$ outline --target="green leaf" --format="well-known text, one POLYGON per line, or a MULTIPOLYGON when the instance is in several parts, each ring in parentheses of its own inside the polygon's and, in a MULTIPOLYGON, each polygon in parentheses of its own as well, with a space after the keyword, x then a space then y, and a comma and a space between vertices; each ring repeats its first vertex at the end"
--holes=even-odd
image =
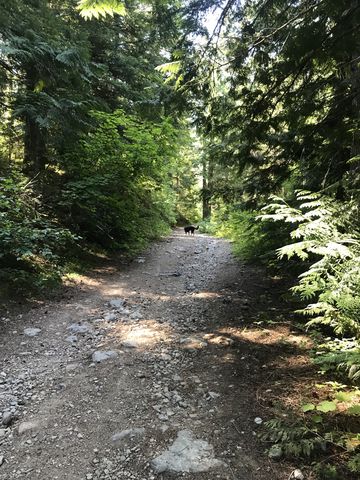
POLYGON ((348 402, 352 400, 355 395, 355 393, 353 392, 338 392, 335 396, 335 398, 339 401, 344 402, 348 402))
POLYGON ((174 62, 165 63, 156 67, 155 70, 159 71, 162 73, 164 73, 175 74, 179 72, 181 66, 181 62, 179 61, 172 61, 174 62))
POLYGON ((44 89, 45 85, 45 81, 43 80, 39 80, 36 84, 34 88, 34 92, 39 93, 44 89))
POLYGON ((315 409, 315 405, 311 403, 306 404, 302 405, 302 411, 305 413, 309 411, 311 411, 315 409))
POLYGON ((77 8, 80 12, 81 16, 88 20, 94 18, 104 17, 107 15, 113 16, 115 13, 122 16, 126 15, 126 9, 124 3, 119 0, 79 0, 77 8))
POLYGON ((323 421, 323 417, 320 415, 313 415, 311 418, 311 419, 313 422, 319 424, 317 423, 322 423, 323 421))
POLYGON ((350 407, 347 409, 347 413, 353 415, 360 415, 360 405, 358 404, 359 405, 354 405, 350 407))
POLYGON ((317 405, 316 410, 326 413, 331 411, 335 411, 336 409, 336 403, 332 401, 323 401, 317 405))

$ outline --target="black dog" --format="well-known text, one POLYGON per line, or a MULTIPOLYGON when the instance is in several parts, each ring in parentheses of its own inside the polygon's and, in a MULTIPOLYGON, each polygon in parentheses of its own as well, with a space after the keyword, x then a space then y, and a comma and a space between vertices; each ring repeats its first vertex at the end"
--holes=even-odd
POLYGON ((189 233, 193 235, 195 230, 198 230, 199 228, 199 226, 195 227, 191 225, 184 227, 185 234, 188 234, 189 233))

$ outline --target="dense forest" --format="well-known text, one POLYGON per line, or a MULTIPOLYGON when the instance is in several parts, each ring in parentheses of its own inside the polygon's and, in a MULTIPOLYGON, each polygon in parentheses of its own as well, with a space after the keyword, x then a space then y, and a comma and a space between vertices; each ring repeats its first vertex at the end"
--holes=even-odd
POLYGON ((360 437, 358 432, 360 363, 360 211, 360 0, 67 0, 0 0, 0 221, 0 292, 5 295, 14 289, 28 296, 62 279, 82 253, 125 252, 132 255, 176 225, 199 222, 202 231, 231 238, 236 256, 250 262, 260 262, 292 282, 292 298, 297 310, 296 321, 314 335, 314 361, 322 372, 333 377, 331 399, 321 403, 303 401, 301 423, 269 422, 265 436, 291 456, 308 457, 310 463, 324 454, 324 442, 332 443, 335 458, 315 465, 319 479, 342 478, 335 467, 340 456, 348 472, 360 472, 360 437), (349 416, 345 427, 337 424, 335 413, 339 408, 349 416))

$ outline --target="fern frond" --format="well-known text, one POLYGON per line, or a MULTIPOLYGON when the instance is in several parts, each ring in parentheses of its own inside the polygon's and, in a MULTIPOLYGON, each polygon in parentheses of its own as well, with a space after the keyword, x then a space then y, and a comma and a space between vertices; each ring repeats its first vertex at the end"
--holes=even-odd
POLYGON ((314 208, 322 205, 322 203, 319 199, 308 202, 302 203, 300 206, 301 209, 312 209, 314 208))
POLYGON ((179 61, 172 61, 174 62, 170 62, 159 65, 156 68, 155 66, 155 70, 162 72, 160 73, 177 74, 180 70, 181 66, 181 62, 179 61))
POLYGON ((79 0, 77 8, 82 16, 87 20, 94 18, 106 17, 108 15, 112 16, 116 14, 123 16, 126 15, 126 10, 125 5, 122 1, 118 0, 79 0))
POLYGON ((312 242, 306 241, 302 241, 304 242, 300 242, 284 246, 277 250, 278 255, 281 260, 285 255, 288 259, 294 257, 292 256, 297 256, 302 260, 303 260, 307 259, 309 255, 308 254, 306 250, 308 250, 311 246, 312 242))
POLYGON ((320 198, 320 194, 316 192, 313 192, 305 190, 295 190, 296 195, 298 200, 316 200, 320 198))

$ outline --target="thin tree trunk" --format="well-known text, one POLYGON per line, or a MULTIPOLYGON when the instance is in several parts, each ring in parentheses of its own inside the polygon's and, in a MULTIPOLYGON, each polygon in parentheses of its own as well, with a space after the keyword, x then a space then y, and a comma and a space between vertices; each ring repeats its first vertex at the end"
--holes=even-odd
POLYGON ((27 117, 25 119, 24 157, 24 172, 30 175, 35 175, 43 171, 45 168, 47 158, 46 151, 45 136, 33 118, 27 117))
POLYGON ((202 216, 203 220, 209 219, 211 216, 211 188, 213 172, 213 167, 210 163, 203 159, 202 190, 202 216))
MULTIPOLYGON (((44 170, 45 168, 47 157, 47 153, 45 137, 45 130, 40 128, 34 117, 34 113, 30 114, 26 114, 24 120, 25 123, 24 128, 24 165, 23 169, 25 173, 32 176, 38 174, 44 170)), ((27 91, 33 93, 34 91, 37 80, 37 72, 33 69, 29 68, 27 72, 26 87, 27 91)))

